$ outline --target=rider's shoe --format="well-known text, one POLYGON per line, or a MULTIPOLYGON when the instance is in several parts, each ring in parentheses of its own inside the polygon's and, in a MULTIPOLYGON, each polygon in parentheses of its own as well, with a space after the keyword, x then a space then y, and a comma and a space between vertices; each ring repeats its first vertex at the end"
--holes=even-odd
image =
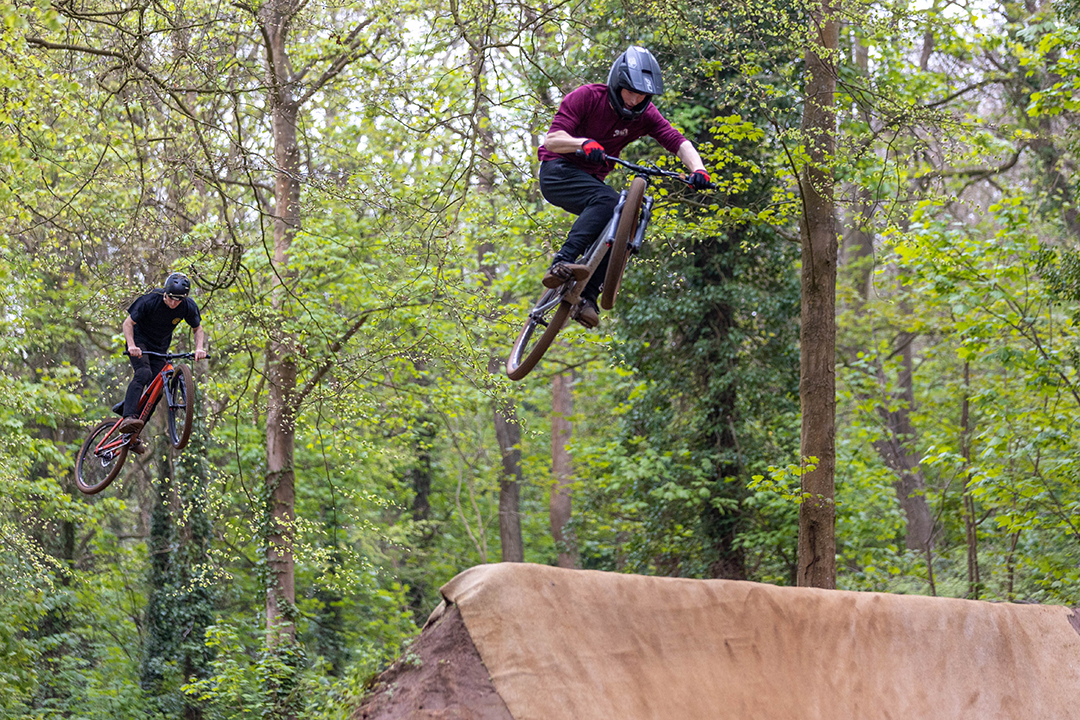
POLYGON ((128 445, 128 449, 137 455, 143 455, 147 451, 148 447, 140 438, 135 438, 135 440, 128 445))
POLYGON ((112 412, 119 415, 123 415, 123 409, 124 401, 120 401, 111 407, 112 412))
POLYGON ((118 428, 118 432, 123 433, 132 433, 140 431, 144 427, 144 422, 138 416, 129 416, 122 420, 118 428))
POLYGON ((591 329, 597 327, 599 323, 600 317, 599 309, 594 298, 583 298, 575 308, 573 313, 573 317, 576 321, 587 329, 591 329))
POLYGON ((555 261, 545 274, 542 280, 542 284, 549 289, 554 289, 559 287, 571 279, 582 280, 588 276, 588 267, 584 265, 569 263, 561 261, 555 261))

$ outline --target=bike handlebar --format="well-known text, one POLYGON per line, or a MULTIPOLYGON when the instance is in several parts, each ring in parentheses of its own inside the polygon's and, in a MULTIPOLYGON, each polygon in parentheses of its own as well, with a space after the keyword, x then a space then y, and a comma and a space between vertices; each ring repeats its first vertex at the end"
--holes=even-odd
MULTIPOLYGON (((604 154, 604 161, 609 161, 622 166, 638 174, 653 177, 668 177, 678 180, 691 187, 693 187, 685 175, 685 174, 662 169, 653 165, 639 165, 631 162, 625 161, 617 157, 604 154)), ((704 189, 714 189, 718 186, 710 181, 704 189)), ((584 151, 579 149, 575 154, 579 157, 585 157, 584 151)))
MULTIPOLYGON (((147 355, 152 356, 163 357, 169 360, 176 359, 187 359, 194 358, 194 352, 176 353, 160 353, 153 351, 143 350, 141 355, 147 355)), ((130 356, 130 352, 124 349, 123 354, 130 356)), ((208 359, 211 357, 208 353, 204 358, 208 359)))

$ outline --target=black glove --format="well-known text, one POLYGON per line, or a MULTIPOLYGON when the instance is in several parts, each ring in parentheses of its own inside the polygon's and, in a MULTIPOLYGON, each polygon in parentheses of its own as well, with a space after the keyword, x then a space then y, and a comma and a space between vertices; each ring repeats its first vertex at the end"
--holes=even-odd
POLYGON ((587 162, 595 164, 600 164, 604 162, 605 156, 604 147, 597 141, 589 139, 582 146, 582 151, 587 162))
POLYGON ((710 188, 711 182, 709 174, 703 170, 697 170, 692 173, 687 180, 688 184, 696 191, 704 190, 710 188))

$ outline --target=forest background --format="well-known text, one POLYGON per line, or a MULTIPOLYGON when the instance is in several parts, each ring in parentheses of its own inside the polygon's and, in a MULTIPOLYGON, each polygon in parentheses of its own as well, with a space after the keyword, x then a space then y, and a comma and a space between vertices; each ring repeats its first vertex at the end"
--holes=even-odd
MULTIPOLYGON (((0 364, 0 718, 345 717, 362 696, 365 683, 415 636, 448 578, 477 563, 513 560, 634 573, 795 583, 801 475, 810 467, 799 446, 800 179, 814 155, 803 129, 806 52, 823 11, 839 28, 838 43, 822 52, 836 72, 834 152, 825 159, 835 190, 840 269, 836 289, 836 586, 851 589, 1046 603, 1080 603, 1077 448, 1080 266, 1076 176, 1080 11, 1075 2, 804 2, 800 0, 517 3, 270 0, 263 2, 5 1, 0 36, 0 364), (507 382, 500 364, 571 218, 539 198, 534 154, 562 95, 583 82, 603 81, 613 58, 632 42, 650 47, 666 72, 659 109, 699 146, 719 189, 705 196, 662 186, 645 253, 629 268, 619 307, 592 333, 575 327, 522 384, 507 382), (177 455, 151 427, 152 445, 104 494, 85 498, 74 489, 73 458, 86 432, 120 396, 131 373, 118 330, 128 304, 175 270, 190 275, 210 339, 211 360, 198 364, 198 415, 192 444, 177 455)), ((640 140, 626 157, 671 163, 654 142, 640 140)), ((179 333, 173 348, 191 349, 190 332, 179 333)))

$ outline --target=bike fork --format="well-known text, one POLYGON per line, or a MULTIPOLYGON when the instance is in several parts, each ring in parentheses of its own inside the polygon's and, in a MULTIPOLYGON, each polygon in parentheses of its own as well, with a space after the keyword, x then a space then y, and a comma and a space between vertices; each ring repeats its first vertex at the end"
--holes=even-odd
MULTIPOLYGON (((170 387, 171 383, 163 378, 162 395, 166 402, 166 406, 170 408, 174 406, 174 397, 170 387)), ((171 380, 170 376, 169 380, 171 380)))
POLYGON ((652 197, 645 197, 641 209, 641 217, 634 236, 629 243, 629 252, 636 254, 639 250, 643 243, 646 229, 651 219, 651 212, 654 202, 652 197))

